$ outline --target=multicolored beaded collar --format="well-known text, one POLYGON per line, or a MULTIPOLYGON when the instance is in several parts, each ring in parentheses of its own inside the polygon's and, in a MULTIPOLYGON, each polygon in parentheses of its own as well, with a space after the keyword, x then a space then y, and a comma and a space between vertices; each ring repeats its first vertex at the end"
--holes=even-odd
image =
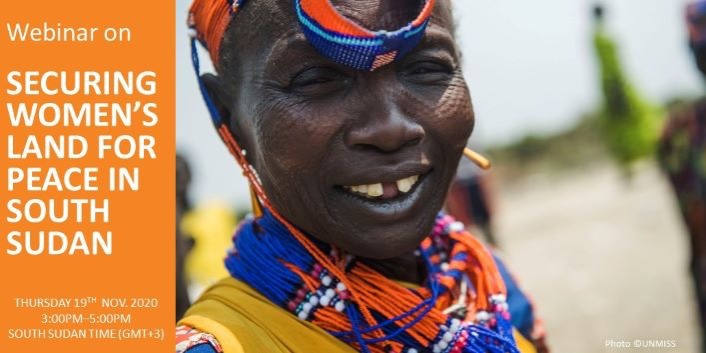
MULTIPOLYGON (((375 31, 367 29, 352 21, 339 13, 329 0, 293 0, 299 22, 307 39, 320 54, 336 62, 358 70, 371 71, 390 63, 407 54, 417 45, 423 36, 434 7, 435 0, 425 0, 420 13, 413 21, 394 31, 379 30, 375 31)), ((246 0, 194 0, 189 15, 189 26, 196 31, 196 36, 203 46, 209 50, 212 61, 218 67, 221 42, 229 23, 246 2, 246 0)))
POLYGON ((502 287, 493 276, 496 271, 492 258, 465 229, 463 225, 444 215, 439 215, 431 235, 423 241, 416 254, 428 270, 428 278, 423 288, 409 289, 386 278, 355 258, 325 244, 309 239, 319 252, 326 254, 325 262, 336 264, 333 268, 313 256, 279 220, 266 210, 262 217, 250 220, 241 225, 234 238, 234 246, 226 260, 226 265, 232 276, 248 284, 279 306, 301 319, 312 322, 361 352, 382 353, 409 353, 422 352, 445 353, 480 352, 516 352, 505 295, 501 288, 489 293, 491 287, 502 287))

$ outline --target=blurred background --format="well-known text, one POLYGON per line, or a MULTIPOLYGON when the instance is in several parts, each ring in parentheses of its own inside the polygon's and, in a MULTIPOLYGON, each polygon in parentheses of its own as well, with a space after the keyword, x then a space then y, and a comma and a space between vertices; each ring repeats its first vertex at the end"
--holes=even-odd
MULTIPOLYGON (((674 193, 652 153, 654 149, 625 158, 605 138, 606 125, 619 108, 611 107, 611 94, 620 96, 621 87, 626 92, 616 105, 634 105, 659 131, 670 108, 702 96, 702 79, 689 48, 685 19, 685 0, 603 0, 603 25, 597 23, 593 0, 546 0, 537 2, 477 1, 454 1, 465 75, 471 89, 476 115, 476 128, 469 145, 490 157, 495 166, 489 174, 462 167, 450 207, 478 226, 478 233, 496 243, 524 287, 532 296, 548 331, 548 341, 554 352, 610 352, 622 349, 606 347, 606 340, 675 340, 678 348, 639 351, 700 352, 701 340, 693 283, 689 271, 689 237, 674 193), (481 197, 466 195, 469 185, 476 185, 481 197), (484 203, 480 214, 472 203, 484 203)), ((184 245, 190 292, 193 297, 203 286, 225 274, 221 261, 237 220, 249 211, 249 193, 245 178, 213 130, 192 70, 186 25, 177 25, 177 149, 188 165, 188 177, 184 181, 182 231, 196 241, 184 245)), ((177 24, 185 23, 189 0, 177 0, 177 24)), ((650 144, 656 144, 657 131, 653 135, 650 144)))

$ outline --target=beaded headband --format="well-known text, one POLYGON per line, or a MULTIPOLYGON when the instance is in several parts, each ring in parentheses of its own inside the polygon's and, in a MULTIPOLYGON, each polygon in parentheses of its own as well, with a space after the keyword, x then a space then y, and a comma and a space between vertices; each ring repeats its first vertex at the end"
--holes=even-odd
MULTIPOLYGON (((415 19, 406 25, 394 31, 377 30, 373 31, 362 27, 339 13, 329 0, 293 0, 300 25, 309 42, 322 55, 338 63, 360 70, 373 70, 392 62, 410 52, 421 40, 431 16, 435 0, 425 0, 421 11, 415 19)), ((247 0, 194 0, 189 12, 189 26, 196 31, 196 36, 201 44, 208 49, 213 63, 218 68, 220 48, 226 30, 232 19, 247 0)))
POLYGON ((706 46, 706 0, 700 0, 688 4, 686 10, 686 16, 690 42, 693 47, 699 47, 706 46))
POLYGON ((336 62, 360 70, 374 70, 389 63, 406 54, 416 46, 422 37, 431 15, 435 0, 427 0, 417 18, 406 25, 394 31, 387 31, 383 30, 373 31, 366 29, 340 14, 328 0, 294 0, 295 6, 298 18, 304 33, 311 44, 317 49, 319 53, 336 62))
POLYGON ((189 11, 188 24, 191 29, 195 31, 195 36, 205 48, 208 49, 211 59, 216 68, 219 64, 219 59, 220 47, 225 33, 232 18, 237 14, 239 10, 246 2, 246 0, 194 0, 189 11))

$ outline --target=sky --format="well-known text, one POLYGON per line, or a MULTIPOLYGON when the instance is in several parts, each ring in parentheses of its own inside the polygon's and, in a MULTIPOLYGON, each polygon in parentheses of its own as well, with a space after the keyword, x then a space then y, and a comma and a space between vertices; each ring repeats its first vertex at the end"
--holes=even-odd
MULTIPOLYGON (((458 42, 463 54, 464 75, 470 87, 476 115, 476 129, 471 139, 474 145, 486 146, 504 144, 531 134, 548 134, 571 127, 583 113, 593 110, 600 102, 597 70, 591 43, 591 10, 593 1, 583 0, 496 1, 492 0, 454 0, 458 42)), ((676 96, 702 94, 702 81, 689 56, 684 21, 684 7, 688 0, 605 0, 608 29, 618 43, 620 59, 629 78, 643 96, 658 104, 676 96)), ((177 0, 177 150, 186 155, 194 169, 191 195, 194 201, 221 200, 238 205, 249 204, 247 187, 241 171, 215 133, 200 95, 190 60, 189 39, 185 21, 190 0, 177 0)), ((202 60, 208 61, 207 56, 202 52, 202 60)))

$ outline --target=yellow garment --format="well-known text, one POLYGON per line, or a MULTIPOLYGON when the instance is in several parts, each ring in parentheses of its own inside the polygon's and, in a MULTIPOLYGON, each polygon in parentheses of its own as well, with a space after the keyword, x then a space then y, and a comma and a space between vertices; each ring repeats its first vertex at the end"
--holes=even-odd
MULTIPOLYGON (((315 347, 316 352, 337 353, 356 353, 354 349, 311 323, 300 320, 290 313, 274 305, 246 284, 229 277, 220 281, 207 290, 203 295, 187 312, 178 325, 186 325, 214 335, 224 349, 224 353, 311 353, 315 347)), ((515 330, 515 338, 522 353, 537 353, 532 345, 515 330)))

